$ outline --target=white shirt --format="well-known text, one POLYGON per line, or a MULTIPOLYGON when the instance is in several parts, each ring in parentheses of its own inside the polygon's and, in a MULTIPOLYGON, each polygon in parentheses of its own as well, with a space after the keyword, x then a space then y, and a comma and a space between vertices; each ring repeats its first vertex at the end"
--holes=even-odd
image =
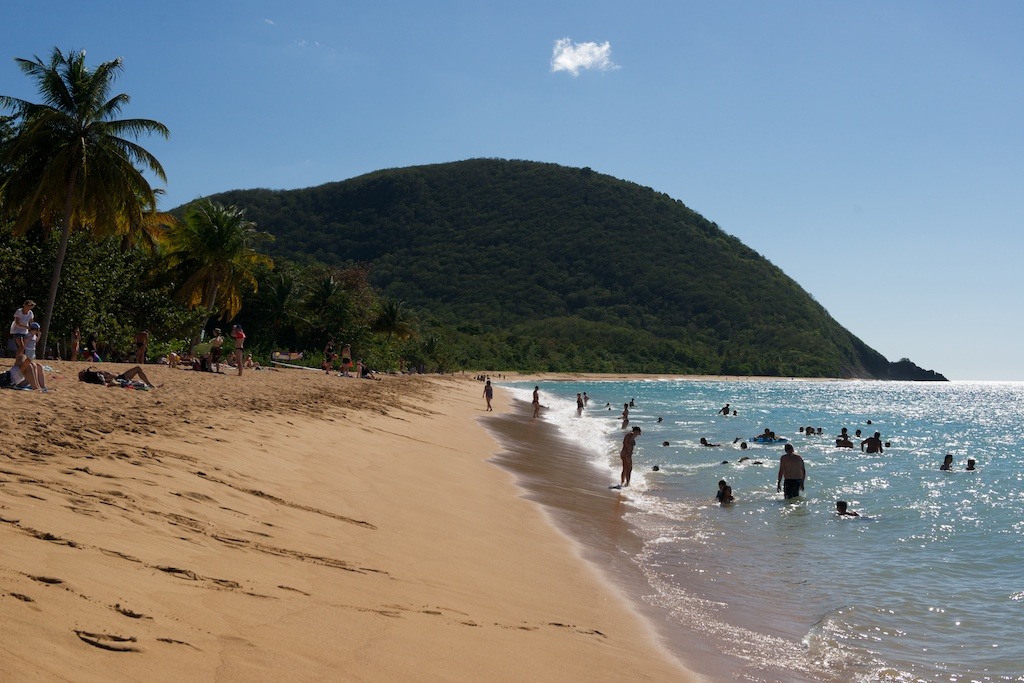
POLYGON ((28 334, 30 324, 34 318, 34 314, 32 310, 25 312, 22 308, 18 308, 15 312, 10 330, 10 334, 28 334))
POLYGON ((40 336, 38 332, 32 331, 25 340, 25 353, 28 358, 34 360, 36 351, 36 344, 40 336))
POLYGON ((12 386, 16 387, 25 382, 26 378, 23 374, 21 370, 18 366, 13 366, 10 370, 10 374, 12 386))

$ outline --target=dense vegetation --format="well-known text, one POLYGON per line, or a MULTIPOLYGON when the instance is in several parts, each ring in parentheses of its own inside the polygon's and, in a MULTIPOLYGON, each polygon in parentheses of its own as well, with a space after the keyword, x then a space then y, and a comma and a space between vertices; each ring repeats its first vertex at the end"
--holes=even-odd
POLYGON ((751 249, 678 201, 647 188, 582 169, 524 161, 472 160, 455 163, 381 171, 343 182, 294 191, 242 190, 218 194, 211 199, 244 208, 249 219, 276 238, 264 247, 275 259, 348 268, 364 263, 372 282, 394 301, 401 301, 418 313, 420 337, 445 346, 448 362, 464 367, 578 371, 706 373, 714 374, 942 379, 904 360, 892 364, 842 327, 790 277, 751 249))

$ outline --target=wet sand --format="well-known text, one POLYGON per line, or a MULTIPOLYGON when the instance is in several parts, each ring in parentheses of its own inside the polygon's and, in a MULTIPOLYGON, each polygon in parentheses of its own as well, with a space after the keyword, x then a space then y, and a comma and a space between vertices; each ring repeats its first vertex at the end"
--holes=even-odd
MULTIPOLYGON (((597 567, 643 617, 665 647, 697 674, 711 680, 735 680, 741 670, 750 671, 746 663, 723 654, 715 643, 687 628, 656 602, 653 590, 634 559, 642 548, 642 540, 628 520, 629 513, 635 509, 618 490, 608 488, 619 479, 617 471, 603 471, 587 462, 590 455, 559 433, 555 424, 532 418, 532 407, 528 402, 512 398, 507 391, 499 389, 502 400, 510 403, 508 412, 497 417, 483 419, 485 425, 504 447, 493 461, 516 475, 517 484, 524 489, 525 497, 543 506, 553 524, 579 545, 582 556, 597 567)), ((591 379, 609 379, 602 375, 591 379)))

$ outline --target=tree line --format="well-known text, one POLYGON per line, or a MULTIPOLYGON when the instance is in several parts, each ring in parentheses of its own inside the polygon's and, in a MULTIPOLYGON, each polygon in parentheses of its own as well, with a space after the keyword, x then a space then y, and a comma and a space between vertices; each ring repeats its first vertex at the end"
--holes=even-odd
POLYGON ((300 264, 266 255, 259 247, 272 239, 236 206, 208 200, 196 201, 176 216, 157 210, 159 191, 150 185, 147 174, 166 181, 162 165, 137 140, 147 135, 169 136, 167 127, 152 119, 118 118, 130 99, 125 93, 113 94, 114 82, 124 66, 119 58, 89 68, 84 52, 53 50, 49 60, 16 58, 17 65, 36 85, 40 102, 0 95, 0 193, 0 297, 12 311, 25 299, 42 296, 46 273, 51 273, 41 318, 40 355, 66 356, 73 330, 99 345, 112 359, 126 356, 138 331, 150 331, 152 355, 192 348, 212 327, 235 322, 250 325, 250 347, 266 355, 283 348, 321 349, 329 338, 338 337, 380 369, 395 369, 401 359, 417 365, 443 366, 445 359, 434 343, 414 345, 414 322, 402 302, 386 298, 370 285, 365 268, 300 264))

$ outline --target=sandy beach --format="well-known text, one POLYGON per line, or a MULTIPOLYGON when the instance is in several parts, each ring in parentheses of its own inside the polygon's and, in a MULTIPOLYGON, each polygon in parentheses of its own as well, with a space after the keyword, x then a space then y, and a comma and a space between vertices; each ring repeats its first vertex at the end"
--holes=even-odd
POLYGON ((535 502, 525 498, 512 473, 498 466, 501 447, 480 422, 508 418, 500 390, 495 413, 484 413, 480 383, 461 377, 386 377, 380 382, 338 378, 300 370, 248 372, 242 377, 145 367, 159 388, 148 392, 78 383, 79 364, 57 362, 47 378, 54 393, 0 391, 0 418, 7 447, 0 469, 0 622, 0 679, 9 680, 623 680, 675 681, 693 679, 658 643, 650 627, 535 502))

